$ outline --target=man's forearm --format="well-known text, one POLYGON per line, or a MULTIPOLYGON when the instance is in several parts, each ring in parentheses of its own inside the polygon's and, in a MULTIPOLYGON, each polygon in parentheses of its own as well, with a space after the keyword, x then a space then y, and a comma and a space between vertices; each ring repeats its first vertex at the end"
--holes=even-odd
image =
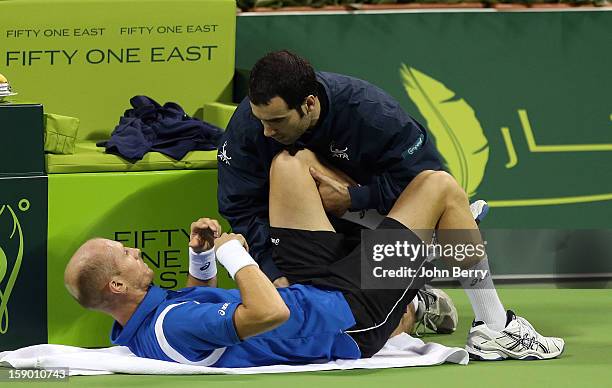
POLYGON ((287 320, 289 315, 289 310, 275 287, 263 272, 261 272, 257 266, 248 266, 241 269, 236 275, 236 281, 240 291, 242 299, 242 304, 236 311, 234 318, 236 329, 240 338, 243 339, 271 330, 275 328, 287 320))
POLYGON ((220 246, 217 250, 217 257, 237 283, 241 294, 242 303, 236 310, 234 317, 234 322, 238 335, 242 339, 273 329, 288 319, 289 311, 277 290, 268 278, 259 268, 257 264, 237 240, 232 240, 220 246))
POLYGON ((196 278, 189 274, 187 279, 186 286, 187 287, 201 286, 210 287, 217 287, 217 278, 216 276, 210 279, 206 280, 201 280, 196 278))

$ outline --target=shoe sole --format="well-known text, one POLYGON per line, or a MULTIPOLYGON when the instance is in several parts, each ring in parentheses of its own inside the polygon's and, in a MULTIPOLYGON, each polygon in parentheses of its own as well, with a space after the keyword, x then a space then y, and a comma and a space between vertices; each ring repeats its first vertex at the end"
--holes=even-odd
MULTIPOLYGON (((440 334, 450 334, 455 333, 458 319, 458 315, 457 310, 453 303, 451 298, 447 293, 440 289, 436 289, 438 300, 441 305, 441 308, 448 312, 444 315, 446 315, 442 321, 439 326, 433 327, 429 326, 427 321, 424 322, 425 327, 435 333, 440 334), (455 320, 450 316, 455 315, 455 320), (444 304, 442 307, 442 302, 444 304)), ((430 286, 426 286, 425 289, 434 289, 430 286)))
POLYGON ((500 361, 512 359, 517 360, 543 360, 556 358, 562 354, 564 350, 564 348, 557 352, 546 354, 537 353, 532 351, 528 351, 521 353, 516 353, 500 351, 488 351, 475 349, 466 345, 465 348, 469 355, 471 360, 484 361, 500 361))

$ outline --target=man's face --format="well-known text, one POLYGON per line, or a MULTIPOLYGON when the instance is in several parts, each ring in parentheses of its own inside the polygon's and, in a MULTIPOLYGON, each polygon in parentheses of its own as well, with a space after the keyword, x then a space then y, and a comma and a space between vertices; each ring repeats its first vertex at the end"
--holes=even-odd
POLYGON ((115 265, 122 279, 130 286, 140 290, 146 290, 151 282, 153 278, 154 273, 142 259, 140 250, 135 248, 124 247, 120 242, 108 240, 107 244, 111 250, 115 265))
MULTIPOLYGON (((251 103, 252 114, 263 123, 265 136, 272 138, 280 143, 287 145, 293 144, 308 128, 310 122, 307 115, 300 116, 297 110, 289 108, 286 102, 280 97, 276 96, 266 105, 255 105, 251 103)), ((299 109, 304 109, 301 105, 299 109)))

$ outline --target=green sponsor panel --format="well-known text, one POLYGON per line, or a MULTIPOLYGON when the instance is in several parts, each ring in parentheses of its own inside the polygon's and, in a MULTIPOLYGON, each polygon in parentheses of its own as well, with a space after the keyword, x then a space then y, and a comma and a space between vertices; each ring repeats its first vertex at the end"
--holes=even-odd
POLYGON ((46 342, 47 337, 46 311, 47 313, 46 278, 47 262, 46 258, 47 208, 47 178, 43 176, 37 177, 24 177, 0 178, 0 351, 9 350, 46 342))
POLYGON ((0 176, 15 175, 44 175, 43 132, 43 107, 38 104, 10 103, 0 103, 0 176))
POLYGON ((140 94, 148 95, 161 103, 175 101, 182 105, 188 114, 194 114, 204 103, 229 99, 234 66, 235 32, 235 4, 234 0, 174 1, 110 0, 73 1, 69 0, 9 0, 0 2, 0 72, 6 76, 19 97, 40 101, 47 111, 75 117, 81 119, 78 139, 93 139, 106 138, 117 124, 118 119, 129 106, 129 97, 140 94))
MULTIPOLYGON (((347 74, 367 80, 389 92, 413 116, 430 130, 449 170, 472 197, 487 199, 492 209, 482 227, 491 228, 609 229, 612 204, 612 78, 607 75, 612 58, 612 11, 587 12, 463 12, 428 12, 239 16, 237 24, 237 69, 250 69, 257 59, 269 51, 288 48, 308 58, 317 69, 347 74)), ((499 261, 491 259, 497 273, 522 273, 556 267, 553 262, 535 264, 535 260, 499 261)), ((592 271, 603 268, 595 262, 606 257, 593 257, 592 271)))
MULTIPOLYGON (((77 174, 58 174, 49 176, 48 299, 49 342, 81 346, 109 346, 109 334, 112 320, 100 313, 85 310, 78 305, 67 292, 63 283, 64 268, 71 256, 82 243, 93 237, 101 237, 120 241, 127 246, 141 248, 144 261, 156 272, 154 283, 165 288, 180 288, 184 286, 188 271, 188 235, 191 222, 201 217, 212 217, 221 220, 224 230, 228 230, 228 225, 218 216, 216 195, 217 181, 217 170, 77 174)), ((221 268, 218 275, 221 287, 232 287, 232 281, 221 268)))

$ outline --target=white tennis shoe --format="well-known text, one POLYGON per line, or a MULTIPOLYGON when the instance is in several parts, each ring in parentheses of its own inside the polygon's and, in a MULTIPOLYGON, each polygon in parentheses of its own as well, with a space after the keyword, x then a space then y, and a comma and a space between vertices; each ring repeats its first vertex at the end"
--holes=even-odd
POLYGON ((417 292, 418 308, 415 315, 415 325, 411 333, 418 336, 426 332, 425 328, 439 334, 451 334, 456 330, 458 319, 458 315, 457 310, 451 298, 443 291, 426 285, 425 287, 417 292))
POLYGON ((563 339, 554 337, 545 337, 539 334, 526 319, 516 316, 512 311, 508 310, 506 327, 500 331, 492 330, 483 322, 474 322, 468 336, 466 348, 471 359, 478 360, 492 361, 509 359, 526 360, 538 360, 556 358, 563 352, 565 344, 563 339))
POLYGON ((482 200, 478 200, 470 204, 470 210, 477 224, 481 224, 479 223, 485 218, 488 213, 489 209, 489 206, 486 201, 482 200))

